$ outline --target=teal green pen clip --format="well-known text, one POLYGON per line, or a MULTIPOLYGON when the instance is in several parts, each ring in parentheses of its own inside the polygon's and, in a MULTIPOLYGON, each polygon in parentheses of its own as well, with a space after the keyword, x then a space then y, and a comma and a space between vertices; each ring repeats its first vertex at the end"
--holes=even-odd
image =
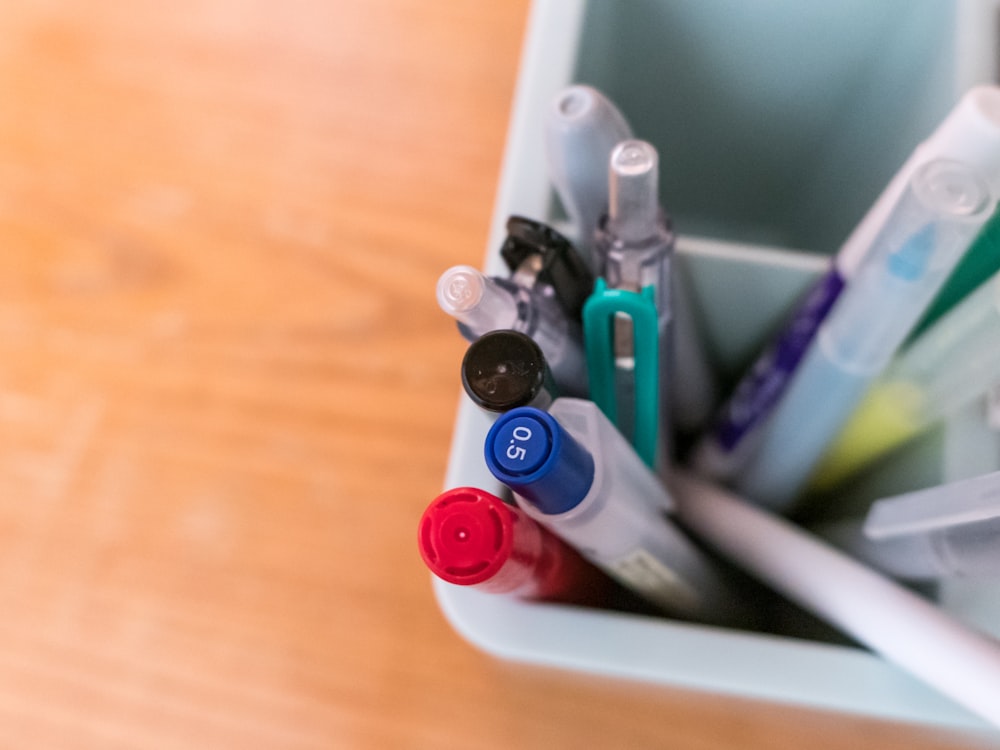
POLYGON ((597 278, 593 292, 584 305, 583 312, 586 357, 591 397, 611 422, 619 426, 618 392, 616 387, 615 320, 618 314, 628 315, 632 322, 634 365, 634 406, 634 429, 631 438, 634 449, 648 466, 654 467, 656 452, 659 406, 658 368, 659 344, 654 286, 645 286, 640 293, 628 290, 608 288, 604 278, 597 278))

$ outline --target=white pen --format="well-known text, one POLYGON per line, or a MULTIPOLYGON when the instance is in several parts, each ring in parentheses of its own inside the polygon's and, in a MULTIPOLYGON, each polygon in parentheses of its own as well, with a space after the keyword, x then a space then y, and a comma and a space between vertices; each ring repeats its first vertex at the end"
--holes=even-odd
POLYGON ((969 628, 933 604, 787 522, 753 506, 708 481, 678 470, 670 473, 668 482, 675 501, 677 517, 701 540, 763 582, 998 727, 1000 725, 1000 641, 969 628))

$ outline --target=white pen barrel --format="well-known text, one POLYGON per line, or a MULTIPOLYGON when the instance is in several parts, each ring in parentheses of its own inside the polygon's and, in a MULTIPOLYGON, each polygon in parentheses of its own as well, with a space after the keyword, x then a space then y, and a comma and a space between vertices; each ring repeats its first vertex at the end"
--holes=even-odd
POLYGON ((754 576, 1000 728, 1000 642, 972 630, 917 595, 874 572, 790 524, 750 505, 711 483, 679 471, 670 476, 677 515, 694 533, 754 576))

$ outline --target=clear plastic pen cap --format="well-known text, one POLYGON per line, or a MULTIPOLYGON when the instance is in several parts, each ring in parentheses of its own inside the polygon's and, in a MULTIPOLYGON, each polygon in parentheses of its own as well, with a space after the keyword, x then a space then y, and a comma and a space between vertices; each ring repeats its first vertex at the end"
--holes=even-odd
POLYGON ((437 298, 440 308, 467 326, 477 335, 499 328, 510 328, 517 318, 517 303, 512 293, 487 276, 471 266, 460 265, 449 268, 439 278, 436 289, 437 298))
POLYGON ((924 164, 915 171, 856 275, 821 330, 820 339, 830 358, 846 369, 855 372, 875 372, 883 367, 916 322, 989 216, 994 205, 990 190, 974 168, 966 163, 948 159, 937 159, 924 164))
POLYGON ((660 211, 658 193, 658 153, 651 144, 640 140, 627 140, 618 144, 611 152, 609 170, 609 227, 618 238, 627 244, 643 242, 658 233, 660 211))

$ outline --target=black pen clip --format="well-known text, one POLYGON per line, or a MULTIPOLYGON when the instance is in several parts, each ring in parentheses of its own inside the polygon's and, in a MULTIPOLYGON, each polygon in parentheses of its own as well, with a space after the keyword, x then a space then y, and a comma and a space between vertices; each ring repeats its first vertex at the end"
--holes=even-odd
POLYGON ((523 273, 527 268, 535 283, 541 283, 550 286, 560 307, 572 320, 581 320, 583 306, 593 289, 594 277, 569 240, 550 226, 534 220, 519 216, 510 216, 506 223, 507 236, 499 252, 512 274, 523 273))

